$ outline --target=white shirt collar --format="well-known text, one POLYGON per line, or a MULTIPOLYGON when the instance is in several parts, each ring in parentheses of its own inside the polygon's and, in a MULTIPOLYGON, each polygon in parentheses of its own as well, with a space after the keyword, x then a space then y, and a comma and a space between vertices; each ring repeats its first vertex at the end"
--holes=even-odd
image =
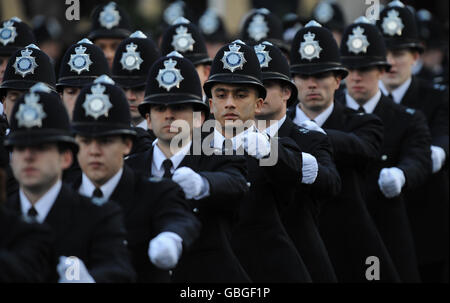
MULTIPOLYGON (((233 149, 236 150, 243 144, 243 139, 245 135, 249 132, 258 132, 257 128, 253 125, 253 126, 231 138, 233 146, 233 149)), ((225 139, 221 132, 216 129, 214 129, 214 148, 216 148, 222 150, 223 147, 223 143, 225 139)))
MULTIPOLYGON (((315 123, 321 127, 324 124, 331 114, 334 108, 334 102, 332 102, 330 106, 324 111, 315 118, 314 119, 315 123)), ((295 124, 300 125, 302 122, 312 120, 312 119, 307 116, 300 107, 300 105, 296 105, 296 113, 295 117, 293 121, 295 124)))
MULTIPOLYGON (((117 173, 104 184, 100 187, 101 190, 103 194, 103 198, 107 200, 109 200, 112 194, 119 182, 123 172, 123 168, 121 168, 117 173)), ((83 173, 82 176, 82 182, 79 191, 80 194, 91 198, 96 187, 87 176, 83 173)))
POLYGON ((286 114, 284 117, 277 121, 278 122, 271 125, 267 128, 264 131, 271 137, 276 137, 279 130, 279 129, 285 121, 286 119, 286 114))
MULTIPOLYGON (((34 205, 34 207, 37 212, 37 216, 36 219, 38 223, 43 223, 54 203, 61 189, 62 185, 61 179, 59 180, 37 201, 34 205)), ((20 187, 19 191, 20 201, 22 214, 26 216, 30 208, 33 206, 20 187)))
MULTIPOLYGON (((393 98, 395 103, 400 104, 403 98, 411 83, 412 79, 411 76, 410 78, 397 88, 392 91, 391 94, 393 98)), ((389 92, 382 81, 380 79, 379 84, 379 86, 383 93, 387 96, 389 95, 389 92)))
MULTIPOLYGON (((363 107, 366 113, 373 113, 373 112, 379 101, 381 97, 381 92, 379 89, 376 94, 363 105, 363 107)), ((360 105, 349 95, 347 91, 346 92, 346 106, 355 110, 358 110, 360 105)))
POLYGON ((137 125, 135 126, 138 127, 139 127, 145 130, 149 130, 148 129, 147 121, 145 119, 142 121, 137 125))
MULTIPOLYGON (((189 143, 175 154, 170 157, 170 159, 172 162, 172 167, 171 169, 172 173, 175 171, 191 148, 192 142, 191 140, 189 143)), ((163 152, 161 150, 156 143, 157 143, 158 139, 156 139, 153 143, 154 148, 153 151, 153 157, 152 164, 156 166, 157 171, 163 171, 162 165, 163 161, 167 159, 163 152)))

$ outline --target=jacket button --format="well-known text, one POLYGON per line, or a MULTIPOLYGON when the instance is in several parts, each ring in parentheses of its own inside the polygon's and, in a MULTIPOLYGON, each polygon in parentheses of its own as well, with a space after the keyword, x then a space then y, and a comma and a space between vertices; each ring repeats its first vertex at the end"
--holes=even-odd
POLYGON ((382 161, 386 161, 388 157, 387 155, 382 155, 381 158, 382 161))
POLYGON ((249 182, 247 182, 247 186, 250 187, 251 187, 251 183, 249 182))
POLYGON ((198 213, 199 211, 199 209, 198 208, 194 208, 193 211, 194 213, 198 213))

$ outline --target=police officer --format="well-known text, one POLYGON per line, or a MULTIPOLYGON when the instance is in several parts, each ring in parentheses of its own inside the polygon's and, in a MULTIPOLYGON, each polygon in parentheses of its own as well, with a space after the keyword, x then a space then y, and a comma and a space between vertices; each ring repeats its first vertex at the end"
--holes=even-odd
POLYGON ((264 41, 268 41, 280 48, 287 57, 289 56, 290 46, 289 44, 284 42, 283 37, 283 26, 281 20, 272 12, 265 8, 253 9, 245 18, 242 23, 242 26, 240 32, 241 39, 248 44, 253 45, 260 43, 264 41))
POLYGON ((260 121, 264 121, 264 129, 270 136, 289 137, 295 141, 302 151, 302 183, 297 190, 295 202, 287 206, 282 213, 283 222, 286 229, 303 259, 314 282, 333 282, 337 281, 328 253, 316 225, 318 205, 317 197, 332 197, 340 192, 340 178, 333 161, 332 149, 328 137, 320 132, 310 131, 294 124, 290 118, 286 116, 287 108, 297 101, 297 88, 290 78, 289 64, 279 48, 266 41, 253 47, 254 48, 261 65, 263 83, 267 91, 267 95, 265 99, 260 113, 255 116, 260 121))
POLYGON ((136 133, 131 127, 131 119, 128 103, 122 90, 107 76, 103 75, 84 88, 77 99, 74 110, 73 126, 79 146, 78 161, 82 170, 82 175, 73 185, 78 192, 86 196, 96 196, 108 200, 116 201, 121 206, 125 216, 128 246, 132 255, 132 260, 139 282, 168 282, 170 269, 176 265, 181 254, 188 249, 199 233, 200 225, 185 201, 181 189, 171 181, 154 179, 148 180, 137 174, 130 168, 124 164, 124 156, 131 152, 132 138, 136 133))
POLYGON ((20 18, 16 17, 12 17, 11 19, 2 21, 0 23, 2 26, 0 30, 0 83, 2 82, 5 71, 6 66, 9 59, 12 54, 19 49, 24 47, 30 44, 35 43, 35 38, 32 30, 29 25, 23 22, 20 18))
POLYGON ((49 57, 34 44, 30 44, 25 47, 14 52, 11 56, 6 67, 2 83, 0 86, 0 98, 2 99, 4 110, 9 122, 11 119, 11 112, 16 100, 27 91, 30 87, 39 82, 43 82, 49 86, 52 90, 55 90, 55 73, 49 57))
POLYGON ((111 70, 116 50, 121 41, 126 38, 131 34, 131 26, 129 18, 126 12, 115 3, 112 1, 105 5, 100 5, 95 8, 92 14, 91 22, 92 22, 90 33, 88 35, 89 39, 102 49, 108 62, 108 65, 111 70))
POLYGON ((77 144, 71 135, 68 115, 58 95, 51 92, 48 87, 41 83, 32 87, 29 92, 19 99, 14 106, 11 117, 11 131, 5 139, 5 144, 12 151, 11 164, 14 174, 20 185, 20 190, 8 200, 7 206, 21 214, 40 223, 48 224, 53 232, 56 257, 59 258, 58 268, 59 282, 131 282, 134 278, 134 272, 131 265, 125 241, 125 233, 120 208, 114 203, 86 198, 74 192, 61 181, 62 171, 71 165, 73 155, 77 150, 77 144), (78 281, 72 279, 66 272, 75 264, 80 269, 78 281))
POLYGON ((105 74, 109 74, 109 70, 107 61, 101 49, 95 45, 88 39, 84 38, 68 48, 63 57, 58 76, 58 81, 56 84, 57 91, 58 91, 69 115, 69 118, 72 119, 74 105, 78 95, 82 87, 91 83, 95 79, 101 75, 105 74))
POLYGON ((366 268, 365 261, 368 256, 376 256, 380 258, 381 270, 384 274, 381 278, 385 281, 397 281, 398 278, 389 255, 363 200, 360 179, 367 164, 377 159, 383 136, 381 121, 374 115, 366 114, 362 115, 334 101, 334 93, 341 81, 348 73, 340 62, 339 50, 331 32, 313 20, 298 32, 293 41, 291 51, 291 72, 298 90, 299 103, 290 113, 295 124, 326 133, 330 139, 333 148, 335 163, 341 178, 342 190, 334 199, 326 199, 322 208, 319 219, 319 228, 333 264, 339 281, 345 282, 368 281, 365 277, 366 268))
POLYGON ((177 51, 193 63, 197 70, 201 85, 203 85, 208 78, 210 71, 211 59, 208 54, 203 36, 197 26, 184 17, 181 17, 176 19, 170 27, 168 27, 163 36, 161 42, 161 51, 164 56, 173 51, 177 51))
POLYGON ((208 55, 210 58, 214 58, 217 52, 223 45, 229 41, 228 34, 225 25, 221 16, 212 8, 208 8, 202 15, 199 19, 198 26, 205 40, 208 55))
POLYGON ((448 90, 441 86, 433 87, 425 81, 412 76, 412 68, 423 48, 418 39, 417 29, 413 14, 399 1, 390 2, 380 14, 380 19, 377 24, 385 39, 387 50, 387 60, 392 65, 391 69, 382 79, 380 86, 383 93, 391 96, 396 103, 422 111, 425 115, 432 135, 431 155, 432 165, 429 169, 432 173, 426 184, 406 193, 407 207, 417 251, 421 273, 423 281, 435 281, 441 274, 444 260, 447 256, 445 243, 448 236, 448 206, 449 200, 448 191, 448 164, 449 128, 448 117, 449 113, 448 90))
POLYGON ((378 83, 385 71, 391 67, 386 60, 386 48, 381 35, 375 25, 371 24, 365 17, 361 17, 345 30, 341 46, 341 56, 343 63, 349 70, 349 75, 346 82, 347 89, 345 97, 341 101, 348 107, 377 115, 384 123, 384 139, 379 160, 373 163, 366 178, 366 200, 373 218, 388 249, 403 282, 415 282, 419 281, 417 262, 415 258, 415 250, 404 200, 404 192, 423 183, 430 174, 429 167, 431 166, 430 149, 431 138, 424 114, 417 111, 398 105, 381 93, 378 83))
POLYGON ((311 18, 317 21, 332 32, 334 38, 339 46, 341 42, 343 32, 346 26, 345 20, 345 16, 342 8, 338 2, 334 0, 320 0, 313 10, 311 18))
POLYGON ((146 116, 149 126, 157 137, 153 147, 143 154, 130 157, 126 162, 136 170, 143 170, 146 175, 170 178, 181 186, 194 212, 203 225, 200 236, 189 251, 183 256, 174 272, 172 282, 220 282, 224 283, 237 282, 250 282, 249 278, 236 257, 231 247, 230 236, 240 200, 248 190, 245 178, 246 172, 245 161, 243 157, 213 154, 204 152, 201 135, 197 135, 210 108, 202 101, 202 92, 198 75, 192 63, 177 52, 173 52, 157 61, 152 67, 148 77, 145 101, 139 107, 142 116, 146 116), (179 130, 176 126, 170 124, 184 122, 190 129, 179 130), (181 144, 174 143, 177 138, 181 140, 181 144))
POLYGON ((310 282, 311 278, 301 258, 283 226, 280 216, 280 210, 291 201, 295 190, 302 180, 302 156, 294 141, 288 138, 269 138, 266 133, 258 131, 254 125, 255 115, 260 112, 267 92, 262 83, 260 63, 253 48, 238 40, 221 48, 213 60, 211 74, 203 88, 209 100, 211 110, 217 122, 213 134, 213 146, 219 149, 225 147, 225 152, 234 150, 245 155, 248 169, 249 193, 240 201, 239 220, 233 232, 233 248, 253 282, 310 282))

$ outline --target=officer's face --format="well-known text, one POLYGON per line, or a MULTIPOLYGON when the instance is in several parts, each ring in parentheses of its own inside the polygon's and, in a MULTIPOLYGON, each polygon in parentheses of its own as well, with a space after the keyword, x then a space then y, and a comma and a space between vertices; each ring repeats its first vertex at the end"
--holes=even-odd
POLYGON ((145 91, 145 85, 144 87, 132 88, 130 88, 124 89, 126 97, 129 103, 132 121, 135 125, 142 121, 143 119, 138 110, 138 105, 142 103, 144 99, 145 91))
POLYGON ((75 140, 79 143, 78 161, 82 170, 95 186, 100 186, 104 184, 114 176, 123 166, 123 158, 131 151, 132 145, 131 139, 118 136, 86 137, 77 135, 75 140))
POLYGON ((3 78, 7 63, 8 63, 9 57, 7 56, 0 56, 0 84, 3 80, 3 78))
POLYGON ((11 114, 13 107, 15 103, 24 93, 24 91, 14 90, 7 90, 6 96, 5 96, 3 101, 4 111, 7 117, 8 121, 11 121, 11 114))
POLYGON ((247 121, 253 121, 256 115, 260 114, 264 100, 260 98, 257 89, 250 86, 221 84, 216 84, 212 87, 211 92, 212 98, 209 99, 210 108, 216 120, 223 126, 225 126, 225 121, 229 121, 228 123, 235 124, 239 122, 244 123, 247 121))
POLYGON ((372 67, 370 68, 354 70, 350 69, 346 81, 347 90, 350 96, 354 99, 360 104, 364 104, 378 92, 378 82, 381 78, 385 71, 377 67, 372 67))
POLYGON ((69 115, 70 119, 71 121, 72 119, 73 111, 76 101, 81 89, 77 87, 64 87, 63 91, 62 92, 61 97, 69 115))
POLYGON ((150 111, 147 117, 148 128, 152 130, 157 138, 165 143, 170 144, 170 141, 176 136, 179 138, 189 138, 191 135, 194 127, 200 127, 204 119, 204 114, 194 115, 193 107, 189 103, 169 106, 163 105, 152 105, 150 111), (172 123, 178 120, 178 121, 186 127, 178 127, 172 123))
POLYGON ((387 52, 387 59, 388 63, 392 65, 390 71, 385 74, 382 80, 387 87, 391 89, 395 89, 401 85, 411 77, 412 72, 412 68, 419 56, 417 52, 409 50, 391 50, 387 52))
POLYGON ((202 88, 204 84, 209 77, 211 66, 209 65, 201 64, 197 66, 196 65, 196 69, 200 79, 201 85, 202 88))
POLYGON ((286 111, 286 107, 287 101, 291 95, 291 90, 286 86, 281 86, 280 82, 267 80, 269 81, 264 81, 264 85, 266 89, 267 93, 266 97, 263 103, 260 114, 256 116, 259 119, 271 119, 276 120, 280 119, 285 115, 286 111))
POLYGON ((334 93, 339 87, 341 78, 330 72, 324 72, 326 73, 317 74, 312 76, 298 75, 294 75, 294 81, 298 91, 298 98, 300 102, 300 106, 312 111, 320 113, 321 112, 330 106, 334 99, 334 93))
POLYGON ((23 147, 14 147, 11 156, 11 166, 15 177, 18 181, 21 187, 29 191, 36 193, 45 193, 50 187, 54 185, 57 180, 61 178, 63 170, 69 168, 72 162, 72 153, 68 150, 60 152, 56 144, 40 144, 42 145, 23 147))
POLYGON ((122 39, 118 38, 99 38, 95 40, 94 44, 100 47, 102 50, 108 62, 109 68, 112 69, 113 62, 116 50, 120 43, 121 43, 122 39))

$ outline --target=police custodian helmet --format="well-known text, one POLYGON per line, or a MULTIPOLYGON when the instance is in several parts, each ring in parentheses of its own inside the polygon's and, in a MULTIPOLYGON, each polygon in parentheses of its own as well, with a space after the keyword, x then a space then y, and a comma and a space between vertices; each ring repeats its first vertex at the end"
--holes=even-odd
POLYGON ((166 56, 161 58, 153 64, 148 75, 144 101, 138 107, 141 116, 145 118, 146 114, 149 113, 151 105, 162 104, 160 105, 192 104, 195 110, 200 110, 209 114, 209 107, 203 102, 201 86, 197 71, 191 61, 185 58, 179 53, 175 51, 170 53, 166 56))
POLYGON ((89 40, 85 38, 74 44, 68 48, 62 59, 59 73, 58 82, 56 85, 58 90, 61 90, 64 86, 77 87, 81 87, 88 84, 101 75, 105 74, 109 74, 109 69, 108 64, 103 52, 99 47, 95 45, 89 40))
POLYGON ((262 73, 262 80, 277 80, 289 86, 291 90, 291 95, 287 102, 288 107, 297 101, 298 91, 296 85, 292 82, 289 69, 289 64, 286 58, 278 47, 267 41, 264 41, 260 44, 253 46, 259 61, 262 73))
POLYGON ((0 56, 9 56, 19 49, 24 47, 30 44, 36 43, 34 34, 31 28, 27 24, 23 22, 17 17, 12 17, 14 18, 0 22, 0 56))
POLYGON ((291 69, 291 74, 312 75, 332 71, 340 74, 344 78, 347 76, 348 72, 341 64, 339 50, 338 46, 331 32, 327 29, 323 27, 317 22, 313 20, 308 23, 302 29, 298 31, 293 40, 292 44, 290 57, 291 69))
POLYGON ((380 66, 388 70, 390 69, 390 65, 387 61, 386 56, 386 47, 382 36, 377 27, 373 24, 365 17, 359 17, 355 22, 347 27, 343 35, 342 41, 340 49, 342 64, 350 69, 358 69, 373 66, 380 66))
POLYGON ((6 95, 7 89, 22 90, 26 90, 38 82, 43 82, 49 86, 53 90, 55 90, 55 85, 56 79, 54 69, 49 57, 34 44, 30 44, 24 48, 16 51, 10 58, 6 67, 3 79, 3 81, 0 86, 0 98, 6 95))
POLYGON ((131 27, 130 23, 129 18, 126 12, 122 9, 114 2, 110 2, 106 5, 101 5, 96 7, 93 12, 91 20, 92 20, 92 25, 91 30, 88 36, 89 39, 94 40, 98 38, 118 38, 123 39, 127 37, 131 34, 131 27))
POLYGON ((254 86, 259 92, 259 97, 264 99, 266 96, 266 90, 262 82, 260 63, 256 54, 253 48, 247 45, 241 40, 236 40, 222 47, 217 53, 213 61, 209 78, 205 83, 203 87, 205 94, 211 99, 211 90, 214 84, 220 83, 233 84, 244 84, 254 86))
POLYGON ((75 133, 84 136, 93 137, 113 135, 126 135, 135 136, 136 132, 131 128, 131 117, 128 102, 122 89, 116 85, 112 79, 106 75, 102 75, 91 84, 83 88, 77 98, 74 108, 72 126, 75 133))
POLYGON ((152 65, 161 55, 159 50, 153 41, 140 31, 137 31, 121 42, 116 51, 112 68, 112 76, 114 81, 123 88, 132 88, 145 86, 148 73, 152 65))
POLYGON ((12 110, 10 125, 10 132, 5 138, 4 145, 8 147, 17 146, 25 146, 36 145, 46 143, 64 143, 70 146, 72 150, 77 151, 77 145, 71 134, 69 118, 68 114, 58 94, 54 93, 45 83, 37 83, 31 87, 29 91, 16 101, 12 110))

